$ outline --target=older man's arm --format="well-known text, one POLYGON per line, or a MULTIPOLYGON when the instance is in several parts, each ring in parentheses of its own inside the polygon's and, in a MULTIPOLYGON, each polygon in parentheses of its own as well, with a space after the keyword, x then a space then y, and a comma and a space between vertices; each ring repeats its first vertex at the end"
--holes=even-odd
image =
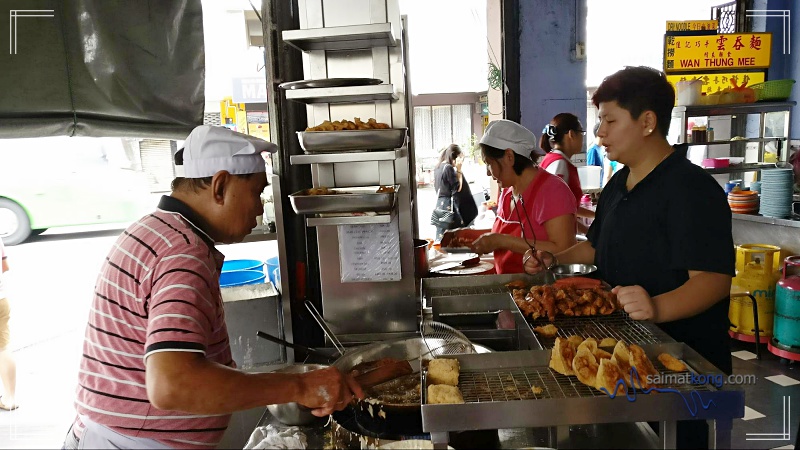
POLYGON ((270 404, 296 402, 313 409, 315 414, 323 416, 346 407, 354 395, 363 399, 363 392, 356 382, 333 367, 303 374, 247 373, 209 361, 199 353, 172 351, 151 354, 146 361, 146 383, 148 398, 153 405, 160 409, 181 411, 198 414, 222 414, 270 404))

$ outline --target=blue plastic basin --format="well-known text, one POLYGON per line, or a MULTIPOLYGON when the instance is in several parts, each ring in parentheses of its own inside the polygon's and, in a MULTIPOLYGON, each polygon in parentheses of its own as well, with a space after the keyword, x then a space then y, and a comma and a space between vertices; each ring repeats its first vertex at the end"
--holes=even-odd
POLYGON ((257 270, 237 270, 239 271, 223 272, 220 276, 220 287, 226 287, 253 284, 263 283, 266 277, 263 271, 257 270))
POLYGON ((227 272, 243 270, 262 270, 263 264, 264 266, 264 261, 248 259, 243 259, 239 260, 232 260, 223 262, 222 271, 223 273, 227 272))
POLYGON ((267 271, 267 275, 269 279, 273 284, 277 285, 277 277, 278 279, 280 269, 279 268, 279 257, 274 257, 270 258, 266 261, 267 271))

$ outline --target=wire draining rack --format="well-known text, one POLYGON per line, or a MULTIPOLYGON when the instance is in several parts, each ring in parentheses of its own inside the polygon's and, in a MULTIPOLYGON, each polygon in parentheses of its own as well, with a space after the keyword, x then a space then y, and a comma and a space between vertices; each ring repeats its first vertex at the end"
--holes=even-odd
MULTIPOLYGON (((617 311, 608 315, 572 317, 557 316, 555 322, 549 322, 545 317, 533 321, 526 319, 531 329, 551 323, 558 328, 558 337, 567 338, 572 335, 576 335, 586 338, 593 337, 599 341, 608 337, 624 341, 629 344, 636 344, 641 345, 674 342, 674 340, 656 325, 649 322, 632 320, 625 311, 617 311)), ((555 337, 544 337, 534 332, 537 340, 545 350, 554 347, 555 337)))
MULTIPOLYGON (((607 394, 584 385, 575 378, 553 373, 548 367, 550 351, 540 350, 456 356, 461 366, 459 385, 466 404, 438 405, 426 405, 426 388, 423 392, 422 418, 424 431, 429 433, 437 448, 449 442, 448 433, 469 430, 547 427, 597 423, 663 421, 663 446, 675 448, 675 421, 697 419, 715 420, 714 436, 717 447, 729 448, 732 419, 744 416, 744 392, 735 388, 692 385, 661 385, 672 391, 646 394, 632 389, 626 394, 610 398, 607 394)), ((657 361, 657 354, 667 352, 684 361, 695 373, 707 375, 718 374, 718 370, 685 344, 677 342, 642 346, 658 369, 665 369, 657 361)))

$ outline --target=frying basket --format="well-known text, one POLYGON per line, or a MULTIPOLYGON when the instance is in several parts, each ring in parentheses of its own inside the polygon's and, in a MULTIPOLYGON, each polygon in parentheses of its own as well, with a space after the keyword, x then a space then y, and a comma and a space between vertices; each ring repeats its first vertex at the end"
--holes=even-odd
POLYGON ((456 329, 446 324, 435 321, 423 321, 421 327, 421 335, 430 355, 435 358, 448 355, 467 354, 477 353, 470 340, 462 333, 456 329))

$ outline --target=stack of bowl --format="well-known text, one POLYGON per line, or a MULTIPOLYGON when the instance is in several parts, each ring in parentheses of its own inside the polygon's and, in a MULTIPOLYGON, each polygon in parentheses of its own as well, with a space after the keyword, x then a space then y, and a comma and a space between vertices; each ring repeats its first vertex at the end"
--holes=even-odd
POLYGON ((752 190, 748 191, 735 190, 728 193, 728 203, 733 213, 742 214, 757 214, 759 211, 759 197, 758 192, 752 190))

